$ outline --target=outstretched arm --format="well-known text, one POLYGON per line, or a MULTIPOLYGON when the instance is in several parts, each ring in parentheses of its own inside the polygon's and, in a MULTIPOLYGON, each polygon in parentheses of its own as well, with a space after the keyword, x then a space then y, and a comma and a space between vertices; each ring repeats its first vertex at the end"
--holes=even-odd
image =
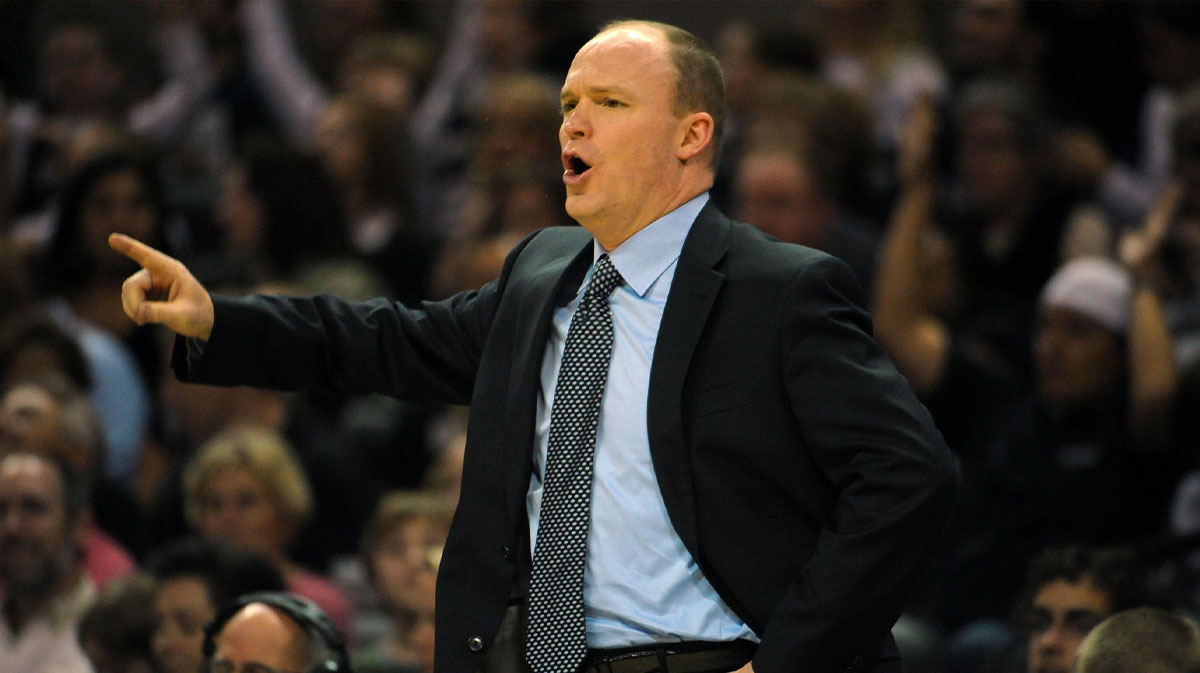
POLYGON ((181 262, 141 242, 122 234, 113 233, 108 238, 111 247, 143 267, 124 282, 121 294, 123 308, 127 316, 139 325, 162 324, 182 336, 209 340, 214 322, 214 307, 209 293, 181 262))

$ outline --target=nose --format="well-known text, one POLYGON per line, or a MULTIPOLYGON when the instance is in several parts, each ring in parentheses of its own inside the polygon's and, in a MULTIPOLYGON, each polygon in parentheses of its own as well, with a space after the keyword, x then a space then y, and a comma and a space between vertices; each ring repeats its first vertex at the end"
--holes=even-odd
POLYGON ((589 121, 586 114, 582 110, 584 103, 579 103, 575 108, 565 114, 563 119, 562 130, 565 137, 569 139, 577 139, 589 137, 591 132, 589 121))
POLYGON ((1060 628, 1056 626, 1051 626, 1039 635, 1036 640, 1036 646, 1043 656, 1055 654, 1064 650, 1064 639, 1060 628))

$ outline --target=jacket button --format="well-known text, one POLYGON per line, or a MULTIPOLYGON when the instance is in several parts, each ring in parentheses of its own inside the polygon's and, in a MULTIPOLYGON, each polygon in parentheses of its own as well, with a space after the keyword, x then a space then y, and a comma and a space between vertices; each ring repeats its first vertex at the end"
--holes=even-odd
POLYGON ((483 648, 483 643, 482 639, 478 636, 474 636, 469 638, 467 642, 468 649, 473 652, 480 652, 483 648))
POLYGON ((511 560, 513 556, 512 550, 510 546, 505 545, 502 549, 503 558, 506 560, 511 560))

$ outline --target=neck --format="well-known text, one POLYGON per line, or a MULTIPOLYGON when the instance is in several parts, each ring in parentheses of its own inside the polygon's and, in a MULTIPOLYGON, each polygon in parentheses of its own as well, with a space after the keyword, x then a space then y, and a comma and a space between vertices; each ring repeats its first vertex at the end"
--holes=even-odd
POLYGON ((665 200, 663 206, 646 215, 632 221, 615 222, 608 218, 585 222, 580 221, 581 225, 590 232, 605 250, 611 252, 621 244, 646 227, 708 190, 712 188, 712 178, 710 174, 706 183, 691 186, 683 185, 672 198, 665 200))

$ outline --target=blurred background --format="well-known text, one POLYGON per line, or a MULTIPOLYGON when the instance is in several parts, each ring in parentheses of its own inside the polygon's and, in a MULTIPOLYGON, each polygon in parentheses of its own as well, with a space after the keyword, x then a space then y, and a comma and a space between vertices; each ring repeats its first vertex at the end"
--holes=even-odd
POLYGON ((458 489, 467 411, 322 390, 294 393, 179 385, 169 373, 170 335, 129 323, 119 305, 119 285, 134 268, 106 247, 108 232, 133 234, 181 259, 215 291, 313 293, 419 302, 478 287, 497 275, 507 250, 537 228, 566 225, 557 132, 559 88, 575 51, 607 20, 635 17, 675 23, 710 42, 725 69, 728 104, 722 160, 711 196, 723 211, 783 240, 824 250, 849 264, 875 317, 876 336, 929 407, 959 461, 964 487, 936 562, 895 630, 910 671, 1069 671, 1077 642, 1093 624, 1066 621, 1072 600, 1088 602, 1098 617, 1141 603, 1200 609, 1200 118, 1200 3, 812 0, 553 1, 198 0, 175 2, 0 2, 0 503, 5 503, 4 456, 47 456, 46 484, 78 480, 85 496, 60 529, 31 527, 10 516, 0 534, 0 586, 44 593, 35 605, 64 605, 81 670, 196 671, 199 625, 240 590, 281 585, 317 600, 350 635, 359 671, 430 671, 433 580, 458 489), (63 582, 30 582, 26 573, 64 552, 63 582), (19 542, 35 543, 38 564, 22 566, 19 542))

